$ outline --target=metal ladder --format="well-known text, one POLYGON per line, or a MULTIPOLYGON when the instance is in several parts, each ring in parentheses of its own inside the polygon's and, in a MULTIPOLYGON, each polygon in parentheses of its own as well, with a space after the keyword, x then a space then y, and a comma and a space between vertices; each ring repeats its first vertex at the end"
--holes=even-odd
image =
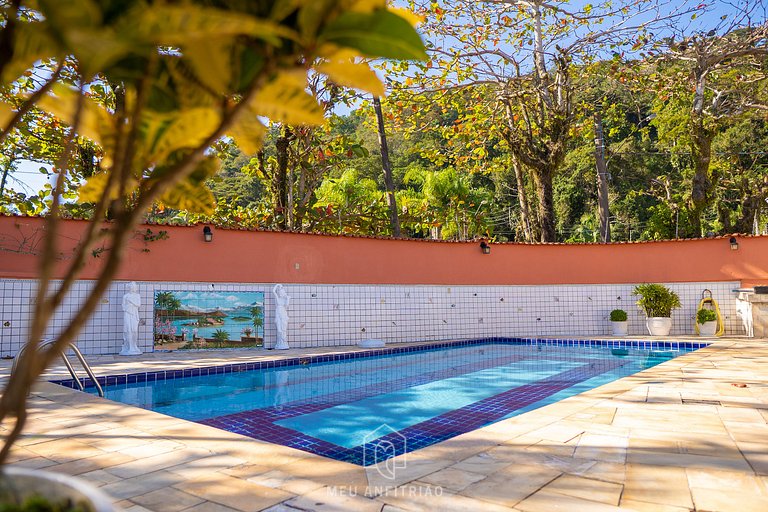
MULTIPOLYGON (((104 397, 104 392, 102 388, 89 365, 80 351, 74 343, 68 343, 69 347, 74 353, 80 362, 82 367, 95 386, 100 397, 104 397)), ((74 369, 65 352, 60 355, 64 363, 73 379, 80 391, 85 391, 84 386, 74 369)), ((12 373, 16 371, 19 359, 30 345, 26 343, 17 354, 14 360, 12 368, 12 373)), ((56 340, 44 339, 37 348, 39 350, 53 344, 56 340)))

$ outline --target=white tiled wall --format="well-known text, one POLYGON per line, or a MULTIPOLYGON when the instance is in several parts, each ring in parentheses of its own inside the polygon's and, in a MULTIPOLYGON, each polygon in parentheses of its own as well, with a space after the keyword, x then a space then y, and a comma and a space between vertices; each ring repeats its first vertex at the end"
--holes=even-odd
MULTIPOLYGON (((394 342, 458 339, 493 336, 544 336, 559 335, 586 336, 610 334, 609 311, 620 307, 629 313, 629 335, 646 334, 644 316, 636 307, 631 285, 463 286, 407 285, 337 285, 289 284, 285 286, 292 299, 289 311, 289 343, 295 347, 347 345, 371 338, 394 342)), ((24 341, 32 312, 36 282, 31 280, 0 279, 0 355, 14 355, 24 341)), ((152 305, 155 290, 263 291, 265 295, 265 347, 272 347, 275 338, 272 283, 226 284, 138 282, 142 299, 139 347, 145 351, 152 351, 152 305)), ((710 289, 722 310, 727 334, 745 334, 740 319, 736 314, 736 295, 731 291, 739 286, 738 282, 674 283, 668 285, 680 295, 683 308, 673 313, 673 334, 692 334, 695 313, 703 290, 710 289)), ((126 282, 115 282, 77 339, 78 346, 85 354, 113 354, 119 352, 122 342, 122 319, 121 300, 126 288, 126 282)), ((88 281, 79 281, 55 318, 48 335, 54 335, 79 306, 92 283, 88 281)))

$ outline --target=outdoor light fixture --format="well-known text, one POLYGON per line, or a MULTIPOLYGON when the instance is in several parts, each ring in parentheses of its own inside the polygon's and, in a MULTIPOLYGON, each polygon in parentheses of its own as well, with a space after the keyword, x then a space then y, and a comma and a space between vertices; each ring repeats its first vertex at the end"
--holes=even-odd
POLYGON ((212 240, 212 236, 213 236, 211 228, 209 226, 205 226, 203 229, 203 234, 205 242, 211 242, 212 240))
POLYGON ((480 246, 481 250, 483 254, 490 254, 491 250, 491 246, 485 241, 481 241, 480 246))
POLYGON ((738 250, 739 246, 737 239, 735 237, 731 237, 729 243, 730 241, 730 246, 731 250, 738 250))

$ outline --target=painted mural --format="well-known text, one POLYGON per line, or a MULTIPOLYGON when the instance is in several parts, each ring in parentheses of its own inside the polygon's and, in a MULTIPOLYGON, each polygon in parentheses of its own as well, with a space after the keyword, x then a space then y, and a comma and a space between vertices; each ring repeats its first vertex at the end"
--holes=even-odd
POLYGON ((264 306, 264 292, 160 291, 156 291, 154 298, 154 344, 156 349, 169 350, 244 347, 263 346, 264 306))

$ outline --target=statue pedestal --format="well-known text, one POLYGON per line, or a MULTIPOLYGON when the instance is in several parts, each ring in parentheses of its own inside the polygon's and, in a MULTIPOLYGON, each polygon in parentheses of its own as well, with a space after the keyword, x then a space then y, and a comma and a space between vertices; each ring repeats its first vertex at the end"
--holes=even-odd
POLYGON ((761 294, 740 292, 737 301, 737 311, 742 320, 747 336, 758 338, 768 338, 768 294, 761 294))

